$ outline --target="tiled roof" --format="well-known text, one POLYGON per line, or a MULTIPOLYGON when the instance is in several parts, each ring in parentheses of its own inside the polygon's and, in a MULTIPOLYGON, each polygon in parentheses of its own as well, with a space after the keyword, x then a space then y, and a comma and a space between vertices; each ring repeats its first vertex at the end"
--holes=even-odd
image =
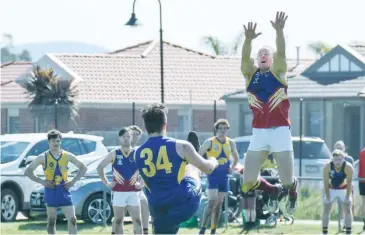
MULTIPOLYGON (((159 41, 149 41, 107 54, 101 55, 79 54, 53 54, 57 59, 74 72, 84 79, 79 85, 79 96, 80 102, 131 102, 144 103, 160 101, 160 72, 159 41)), ((244 80, 240 71, 240 57, 229 57, 213 56, 164 41, 164 68, 165 102, 169 104, 211 104, 226 93, 244 87, 244 80)), ((296 60, 289 60, 290 68, 294 67, 296 60)), ((314 60, 302 60, 306 63, 312 63, 314 60)))
POLYGON ((32 63, 30 62, 9 62, 11 63, 6 63, 1 65, 1 101, 2 103, 13 102, 17 103, 18 102, 25 102, 28 100, 26 95, 25 94, 25 90, 15 82, 15 79, 26 72, 28 69, 32 67, 32 63))
MULTIPOLYGON (((303 76, 300 75, 295 77, 288 80, 288 96, 291 98, 309 98, 307 97, 315 98, 319 98, 326 97, 324 98, 339 97, 354 97, 359 96, 362 90, 365 90, 365 77, 361 77, 354 79, 350 80, 342 81, 338 83, 327 85, 320 84, 303 76)), ((245 90, 241 90, 234 93, 226 94, 223 99, 234 99, 247 98, 247 94, 245 90)))
POLYGON ((351 44, 348 46, 355 50, 359 53, 365 58, 365 42, 355 42, 351 44))

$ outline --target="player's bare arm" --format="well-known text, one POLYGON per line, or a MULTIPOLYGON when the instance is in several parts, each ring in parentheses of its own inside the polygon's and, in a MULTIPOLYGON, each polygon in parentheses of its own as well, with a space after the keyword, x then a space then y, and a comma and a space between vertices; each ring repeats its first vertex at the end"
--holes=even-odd
POLYGON ((113 151, 109 152, 99 164, 97 167, 97 172, 102 181, 106 186, 111 188, 115 186, 115 183, 110 183, 105 175, 104 168, 111 164, 116 155, 116 153, 114 149, 113 151))
POLYGON ((237 150, 235 141, 231 140, 230 145, 231 143, 232 158, 233 158, 232 161, 231 170, 234 170, 235 169, 239 159, 239 155, 237 150))
POLYGON ((76 166, 79 169, 78 172, 74 178, 70 181, 65 183, 64 187, 67 189, 71 188, 80 178, 84 176, 87 170, 87 168, 84 163, 83 163, 76 158, 74 154, 70 153, 67 154, 67 155, 69 162, 76 166))
POLYGON ((286 21, 288 17, 284 12, 277 12, 275 21, 270 21, 273 27, 276 31, 276 52, 274 56, 273 65, 273 72, 281 78, 285 78, 286 80, 285 75, 287 70, 286 53, 285 49, 286 45, 285 44, 284 29, 286 21))
POLYGON ((212 173, 215 168, 218 167, 219 163, 218 162, 215 158, 211 158, 205 159, 200 155, 198 154, 192 144, 187 141, 181 140, 177 140, 176 143, 176 150, 180 157, 186 160, 194 166, 203 172, 207 174, 208 174, 212 173))
POLYGON ((43 185, 45 187, 53 188, 55 185, 54 181, 44 180, 34 174, 34 172, 39 165, 44 165, 45 163, 45 158, 44 153, 40 155, 27 167, 27 168, 24 173, 27 177, 28 177, 33 181, 43 185))
POLYGON ((252 22, 248 22, 247 28, 245 24, 244 26, 245 34, 245 39, 242 50, 241 69, 241 71, 246 80, 246 83, 250 78, 250 77, 257 68, 254 66, 254 62, 253 58, 251 58, 252 45, 252 41, 260 35, 263 33, 256 33, 256 28, 257 24, 252 22))
POLYGON ((354 170, 351 164, 350 164, 346 162, 345 170, 347 186, 346 199, 349 199, 351 195, 352 191, 352 186, 353 174, 354 170))
POLYGON ((204 141, 201 147, 198 152, 200 156, 202 156, 211 148, 212 144, 211 140, 208 139, 204 141))
POLYGON ((330 199, 329 181, 330 164, 331 163, 327 163, 324 168, 323 172, 323 176, 324 190, 325 194, 327 199, 330 199))

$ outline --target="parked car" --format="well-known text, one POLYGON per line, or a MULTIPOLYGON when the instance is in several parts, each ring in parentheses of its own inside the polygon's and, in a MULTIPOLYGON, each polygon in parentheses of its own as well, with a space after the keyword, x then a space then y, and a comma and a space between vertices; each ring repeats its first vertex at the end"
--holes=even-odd
MULTIPOLYGON (((21 212, 28 217, 29 214, 29 201, 31 192, 35 189, 36 183, 24 176, 25 168, 40 154, 44 152, 48 149, 47 133, 30 133, 28 134, 8 134, 0 136, 0 142, 1 162, 0 166, 1 174, 1 221, 5 222, 14 221, 18 213, 21 212)), ((106 155, 108 151, 102 142, 103 138, 98 136, 78 134, 68 133, 64 133, 61 148, 74 154, 85 164, 87 164, 106 155)), ((40 166, 35 173, 39 175, 44 174, 40 166)), ((70 163, 70 170, 73 170, 75 166, 70 163)))
MULTIPOLYGON (((302 149, 301 153, 302 157, 302 177, 322 177, 323 172, 323 168, 326 162, 328 162, 332 157, 331 152, 326 144, 323 139, 315 137, 302 137, 302 149)), ((240 158, 240 163, 243 164, 244 162, 244 155, 247 151, 251 137, 252 136, 244 136, 242 137, 238 137, 234 139, 236 143, 237 148, 240 158)), ((293 142, 294 154, 294 159, 295 169, 294 174, 299 177, 300 157, 300 153, 299 149, 300 137, 292 137, 293 142)))
MULTIPOLYGON (((100 159, 88 165, 88 170, 83 178, 74 185, 70 190, 75 208, 75 212, 78 219, 82 219, 86 222, 90 222, 96 224, 100 224, 103 222, 104 214, 106 217, 109 223, 113 217, 113 214, 111 202, 111 195, 110 191, 102 182, 97 174, 96 168, 102 159, 100 159), (103 211, 105 206, 105 215, 103 211), (106 196, 104 199, 104 191, 106 196)), ((46 216, 46 206, 44 200, 44 188, 42 185, 38 185, 36 189, 31 193, 30 200, 30 213, 31 217, 42 217, 46 216)), ((112 179, 112 168, 109 164, 105 171, 105 172, 110 182, 112 179)), ((58 208, 58 218, 64 218, 62 211, 58 208)))

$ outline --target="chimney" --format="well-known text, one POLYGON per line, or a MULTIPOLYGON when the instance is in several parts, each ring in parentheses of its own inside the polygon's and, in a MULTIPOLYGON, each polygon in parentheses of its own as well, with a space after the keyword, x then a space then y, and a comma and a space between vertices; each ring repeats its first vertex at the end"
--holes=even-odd
POLYGON ((300 63, 300 46, 298 46, 296 47, 297 51, 296 65, 297 67, 300 63))

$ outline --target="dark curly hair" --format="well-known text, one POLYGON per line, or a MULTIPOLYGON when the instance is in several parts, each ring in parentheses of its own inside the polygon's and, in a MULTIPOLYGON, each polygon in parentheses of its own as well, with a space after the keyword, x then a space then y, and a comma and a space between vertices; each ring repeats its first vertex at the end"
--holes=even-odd
POLYGON ((199 152, 200 147, 200 143, 198 135, 197 136, 196 132, 192 131, 190 132, 189 133, 187 139, 187 141, 191 143, 197 152, 198 150, 199 152))

